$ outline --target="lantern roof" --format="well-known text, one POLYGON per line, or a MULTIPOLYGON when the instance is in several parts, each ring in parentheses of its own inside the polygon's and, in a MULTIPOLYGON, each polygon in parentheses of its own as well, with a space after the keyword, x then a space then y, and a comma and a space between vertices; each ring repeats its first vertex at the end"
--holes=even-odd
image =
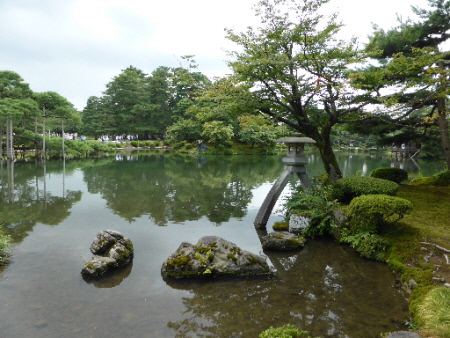
POLYGON ((278 143, 293 144, 314 144, 317 142, 312 139, 313 138, 305 137, 301 137, 299 133, 293 133, 292 136, 284 137, 279 138, 277 141, 278 143))

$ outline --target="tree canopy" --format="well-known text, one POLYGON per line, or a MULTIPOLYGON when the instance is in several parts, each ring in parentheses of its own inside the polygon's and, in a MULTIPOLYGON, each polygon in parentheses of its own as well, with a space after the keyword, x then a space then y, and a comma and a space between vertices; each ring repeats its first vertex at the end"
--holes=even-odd
POLYGON ((241 48, 231 54, 236 60, 229 63, 237 79, 251 88, 252 104, 257 104, 259 112, 268 116, 315 140, 319 149, 326 171, 333 180, 342 176, 333 151, 330 136, 334 126, 341 123, 354 122, 363 107, 374 101, 368 92, 359 93, 352 89, 347 75, 349 67, 364 60, 364 55, 358 51, 354 41, 347 42, 336 40, 336 34, 342 25, 337 22, 336 14, 326 17, 320 13, 320 8, 329 0, 260 0, 256 7, 256 14, 261 18, 261 27, 257 28, 249 27, 246 32, 238 33, 227 29, 227 37, 241 48))

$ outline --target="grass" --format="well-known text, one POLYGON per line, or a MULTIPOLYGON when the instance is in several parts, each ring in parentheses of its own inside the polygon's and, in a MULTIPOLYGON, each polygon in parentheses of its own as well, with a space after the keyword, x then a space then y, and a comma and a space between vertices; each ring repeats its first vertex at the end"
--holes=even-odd
POLYGON ((431 290, 426 296, 421 304, 418 308, 418 320, 424 324, 422 324, 424 333, 428 336, 443 338, 450 338, 450 288, 444 287, 438 287, 431 290))
MULTIPOLYGON (((428 250, 433 250, 436 255, 443 257, 443 253, 436 249, 436 245, 450 250, 450 186, 443 187, 437 186, 409 185, 402 185, 396 196, 409 200, 414 207, 411 213, 405 216, 401 222, 384 231, 383 237, 392 244, 387 258, 387 262, 394 272, 400 275, 402 283, 407 285, 410 280, 414 280, 418 284, 413 288, 409 299, 410 311, 414 322, 421 331, 424 337, 440 337, 445 338, 450 337, 450 289, 442 286, 442 283, 433 279, 437 264, 432 264, 425 259, 424 246, 428 250), (446 294, 444 301, 439 298, 442 293, 446 294), (424 241, 431 244, 424 245, 424 241)), ((450 278, 450 265, 444 262, 439 269, 440 274, 447 270, 446 278, 450 278)), ((445 280, 450 283, 450 279, 445 280)))

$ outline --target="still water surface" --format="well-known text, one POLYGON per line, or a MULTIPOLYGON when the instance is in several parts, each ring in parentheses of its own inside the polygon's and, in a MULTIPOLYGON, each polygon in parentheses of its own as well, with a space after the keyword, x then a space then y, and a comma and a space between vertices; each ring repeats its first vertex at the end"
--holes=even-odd
MULTIPOLYGON (((268 327, 291 323, 315 335, 325 337, 378 337, 380 333, 403 329, 407 316, 407 305, 404 294, 393 287, 394 279, 386 265, 361 259, 349 248, 327 240, 310 240, 302 251, 291 253, 263 253, 253 222, 263 199, 283 168, 280 156, 248 156, 196 157, 143 152, 82 161, 48 162, 45 167, 31 163, 16 163, 13 168, 2 165, 0 174, 1 184, 0 216, 15 241, 13 263, 0 271, 0 337, 256 337, 268 327), (167 282, 162 279, 160 269, 163 261, 184 241, 194 243, 204 235, 220 236, 251 252, 267 255, 270 264, 277 272, 277 277, 269 279, 222 280, 201 282, 167 282), (88 284, 80 275, 84 262, 91 258, 89 247, 96 234, 105 229, 115 229, 128 237, 134 242, 135 256, 133 263, 114 277, 88 284)), ((376 167, 392 165, 390 159, 376 156, 342 154, 339 160, 346 177, 360 171, 366 174, 376 167)), ((442 169, 440 164, 401 162, 393 165, 404 166, 413 174, 431 175, 442 169)), ((323 170, 316 154, 309 156, 308 171, 311 176, 321 174, 323 170)), ((269 220, 268 228, 283 217, 274 213, 269 220)))

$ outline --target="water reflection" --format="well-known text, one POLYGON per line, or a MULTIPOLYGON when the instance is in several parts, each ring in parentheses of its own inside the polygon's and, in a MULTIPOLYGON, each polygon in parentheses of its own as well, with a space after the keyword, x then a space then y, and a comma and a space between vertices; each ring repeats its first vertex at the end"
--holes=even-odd
POLYGON ((45 163, 41 166, 36 166, 31 170, 31 166, 22 166, 20 163, 17 172, 15 169, 16 164, 8 159, 6 168, 2 165, 0 169, 0 180, 1 184, 0 195, 0 219, 5 226, 6 230, 13 238, 15 242, 20 242, 33 227, 36 223, 40 223, 48 225, 57 225, 70 215, 69 211, 72 206, 81 199, 81 191, 65 190, 64 184, 62 184, 61 197, 46 190, 46 182, 52 171, 47 174, 47 166, 45 163), (22 170, 25 168, 29 170, 22 170))
POLYGON ((121 284, 131 273, 133 264, 133 259, 127 265, 121 268, 98 279, 87 279, 83 278, 87 284, 91 284, 98 288, 112 288, 117 286, 121 284))
POLYGON ((192 156, 170 155, 155 155, 141 156, 138 163, 132 166, 126 162, 136 160, 130 157, 123 157, 118 161, 101 162, 97 165, 84 168, 84 179, 90 193, 100 193, 107 202, 108 207, 116 214, 131 222, 137 218, 146 215, 158 225, 164 226, 171 222, 178 223, 201 219, 204 215, 211 222, 217 225, 227 221, 232 217, 239 219, 245 216, 247 207, 252 198, 252 189, 262 182, 275 180, 282 168, 282 164, 277 157, 268 157, 262 164, 259 156, 250 161, 235 157, 208 157, 208 160, 192 156))
POLYGON ((192 281, 167 281, 172 288, 190 291, 191 295, 183 298, 184 309, 183 319, 176 321, 169 321, 167 325, 174 330, 174 337, 200 337, 204 336, 225 337, 257 337, 263 328, 291 323, 315 335, 331 337, 377 337, 383 332, 405 329, 404 322, 407 317, 407 307, 401 292, 393 288, 392 277, 383 264, 368 261, 355 256, 354 252, 331 241, 310 241, 304 250, 296 253, 266 253, 277 271, 277 277, 269 279, 243 279, 238 281, 220 280, 206 282, 192 281))
MULTIPOLYGON (((161 263, 184 241, 193 241, 205 235, 217 235, 234 242, 244 249, 257 253, 262 250, 252 223, 259 206, 255 201, 264 199, 267 186, 277 179, 284 166, 279 156, 244 156, 200 157, 153 153, 132 153, 127 155, 65 162, 47 162, 45 166, 33 163, 14 163, 14 170, 8 170, 6 163, 0 170, 0 218, 15 241, 13 261, 3 272, 0 282, 0 332, 7 337, 60 337, 63 331, 65 337, 115 337, 126 336, 153 337, 187 337, 204 336, 231 337, 257 337, 265 328, 291 323, 310 331, 315 336, 368 337, 367 332, 385 332, 395 330, 406 317, 406 301, 391 287, 393 277, 385 265, 369 262, 353 255, 353 251, 333 243, 312 242, 303 250, 294 254, 266 253, 278 273, 275 279, 181 283, 165 284, 160 275, 161 263), (105 229, 115 229, 132 239, 135 249, 134 263, 113 277, 94 284, 86 284, 79 273, 85 262, 90 259, 88 248, 94 235, 105 229)), ((348 166, 358 171, 366 160, 368 171, 385 163, 354 157, 348 166)), ((323 173, 323 168, 316 155, 309 157, 307 168, 310 177, 323 173)))

